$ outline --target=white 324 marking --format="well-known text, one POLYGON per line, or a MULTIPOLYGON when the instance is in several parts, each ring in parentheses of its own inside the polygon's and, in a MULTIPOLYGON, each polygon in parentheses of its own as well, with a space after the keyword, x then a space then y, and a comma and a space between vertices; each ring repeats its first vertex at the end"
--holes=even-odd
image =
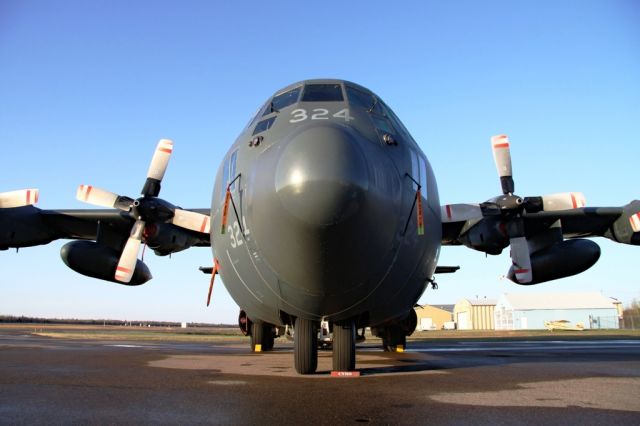
MULTIPOLYGON (((241 246, 244 242, 238 221, 236 220, 232 225, 228 226, 227 231, 230 237, 231 241, 231 247, 234 248, 241 246)), ((244 236, 247 237, 250 233, 250 232, 246 225, 246 221, 243 215, 242 219, 244 231, 244 236)))
MULTIPOLYGON (((310 116, 306 109, 296 109, 290 112, 293 117, 289 120, 290 123, 294 123, 298 122, 303 121, 309 118, 313 120, 326 120, 330 118, 330 111, 326 109, 322 108, 318 108, 311 110, 310 116)), ((332 115, 332 117, 337 118, 341 118, 348 122, 355 119, 350 116, 349 109, 345 108, 332 115)))

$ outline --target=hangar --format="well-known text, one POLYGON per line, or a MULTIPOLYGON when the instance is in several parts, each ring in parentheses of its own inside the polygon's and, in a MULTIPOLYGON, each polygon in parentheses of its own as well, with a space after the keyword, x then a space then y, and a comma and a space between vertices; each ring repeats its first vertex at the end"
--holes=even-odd
POLYGON ((415 310, 417 317, 417 331, 439 330, 443 329, 445 324, 451 322, 454 305, 424 305, 422 306, 416 306, 415 310))
POLYGON ((619 328, 619 321, 618 310, 612 299, 596 292, 586 292, 584 293, 548 293, 526 294, 504 294, 498 299, 495 309, 495 322, 496 330, 510 330, 545 329, 544 321, 566 320, 575 324, 581 322, 585 329, 602 328, 619 328))
POLYGON ((496 299, 490 299, 484 298, 482 299, 463 299, 457 302, 454 308, 454 319, 458 330, 494 330, 494 310, 496 303, 496 299))

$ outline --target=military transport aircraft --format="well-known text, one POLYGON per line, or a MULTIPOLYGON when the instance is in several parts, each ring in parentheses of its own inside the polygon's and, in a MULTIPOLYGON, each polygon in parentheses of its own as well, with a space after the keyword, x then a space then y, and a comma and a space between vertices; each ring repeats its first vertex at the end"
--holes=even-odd
POLYGON ((250 335, 253 351, 272 350, 276 335, 293 330, 295 369, 302 374, 315 373, 317 366, 318 325, 327 320, 333 333, 333 369, 338 372, 355 370, 355 342, 364 336, 357 332, 367 326, 381 339, 386 350, 399 350, 416 327, 415 304, 436 273, 451 270, 437 265, 441 245, 461 245, 490 254, 497 254, 510 245, 512 264, 507 275, 514 283, 529 285, 569 276, 585 271, 599 259, 599 245, 582 237, 601 236, 625 244, 640 245, 640 200, 620 208, 588 208, 581 193, 565 193, 531 197, 515 196, 508 138, 504 135, 492 137, 491 144, 503 194, 479 204, 440 205, 436 182, 429 160, 392 110, 369 89, 341 80, 309 80, 289 85, 266 101, 230 148, 218 170, 210 209, 183 210, 160 198, 160 185, 174 145, 170 140, 159 141, 140 197, 133 199, 87 185, 79 186, 76 198, 107 210, 42 210, 33 206, 38 197, 37 189, 0 193, 0 249, 41 245, 61 238, 74 240, 61 247, 62 260, 73 270, 88 276, 127 285, 140 285, 152 278, 148 269, 137 255, 142 242, 162 256, 194 246, 213 246, 212 280, 219 273, 232 297, 242 309, 238 322, 244 333, 250 335))

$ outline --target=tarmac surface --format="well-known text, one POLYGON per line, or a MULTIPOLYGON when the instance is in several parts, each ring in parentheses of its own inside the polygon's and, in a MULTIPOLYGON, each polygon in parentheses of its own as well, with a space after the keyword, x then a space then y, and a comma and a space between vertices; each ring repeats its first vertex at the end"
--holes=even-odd
POLYGON ((472 342, 414 343, 406 353, 386 353, 367 343, 358 346, 357 366, 361 374, 359 378, 330 377, 331 351, 319 351, 319 374, 310 377, 297 375, 293 369, 292 344, 278 341, 276 351, 252 355, 247 344, 227 343, 214 344, 56 339, 27 334, 24 329, 0 329, 0 424, 57 424, 80 423, 117 424, 353 424, 360 423, 383 424, 597 424, 640 425, 640 340, 472 342))

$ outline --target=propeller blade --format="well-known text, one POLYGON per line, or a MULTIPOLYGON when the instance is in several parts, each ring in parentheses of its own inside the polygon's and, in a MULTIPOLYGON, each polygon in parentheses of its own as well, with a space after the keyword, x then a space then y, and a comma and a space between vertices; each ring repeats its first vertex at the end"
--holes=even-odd
POLYGON ((578 208, 585 207, 586 201, 584 194, 580 192, 567 192, 563 193, 559 193, 546 195, 542 196, 543 211, 554 211, 574 209, 578 208))
POLYGON ((532 276, 530 254, 527 241, 525 237, 516 237, 510 239, 511 255, 516 280, 520 283, 528 283, 532 281, 532 276))
POLYGON ((496 135, 491 138, 492 150, 498 174, 500 178, 503 194, 514 194, 514 182, 512 176, 512 170, 509 139, 507 135, 496 135))
POLYGON ((135 270, 139 250, 141 243, 142 234, 145 227, 145 221, 137 220, 132 228, 130 236, 126 243, 115 271, 115 279, 120 282, 125 283, 129 283, 135 270))
POLYGON ((20 207, 30 205, 37 203, 39 196, 39 189, 24 189, 13 191, 0 193, 0 208, 9 208, 20 207))
POLYGON ((114 207, 119 197, 117 194, 108 191, 89 185, 79 185, 76 194, 76 199, 86 203, 98 206, 110 208, 114 207))
POLYGON ((158 196, 160 189, 160 183, 162 180, 166 171, 173 149, 173 142, 168 139, 161 139, 158 143, 150 164, 147 174, 147 181, 146 181, 142 191, 142 195, 147 196, 158 196))
POLYGON ((634 233, 640 232, 640 213, 637 213, 632 215, 629 219, 631 227, 634 233))
POLYGON ((210 231, 210 217, 207 215, 180 209, 175 209, 172 221, 173 224, 180 227, 198 232, 208 234, 210 231))
POLYGON ((453 204, 441 206, 441 215, 443 223, 467 221, 468 220, 477 219, 481 219, 483 216, 481 208, 478 204, 453 204))

